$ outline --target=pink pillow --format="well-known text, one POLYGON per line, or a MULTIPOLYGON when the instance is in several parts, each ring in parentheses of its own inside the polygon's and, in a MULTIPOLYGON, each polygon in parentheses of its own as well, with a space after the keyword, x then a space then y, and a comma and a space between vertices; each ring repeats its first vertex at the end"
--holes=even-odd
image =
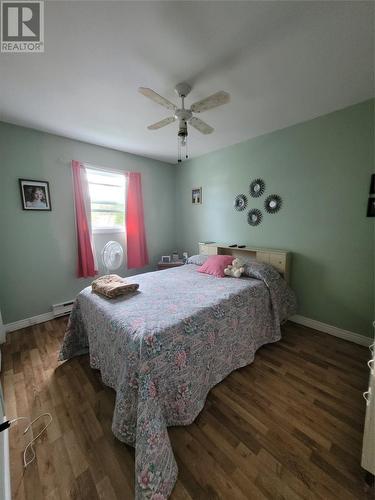
POLYGON ((234 257, 226 255, 211 255, 201 267, 199 267, 197 271, 215 276, 221 278, 225 277, 224 270, 228 265, 232 264, 234 257))

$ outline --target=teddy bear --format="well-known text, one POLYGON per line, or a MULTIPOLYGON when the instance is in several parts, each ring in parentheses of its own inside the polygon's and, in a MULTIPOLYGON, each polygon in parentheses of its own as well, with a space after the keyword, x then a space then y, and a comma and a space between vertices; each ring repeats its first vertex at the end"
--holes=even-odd
POLYGON ((241 261, 238 258, 234 259, 231 265, 227 265, 229 266, 223 270, 225 275, 233 277, 238 278, 244 273, 244 268, 241 261))

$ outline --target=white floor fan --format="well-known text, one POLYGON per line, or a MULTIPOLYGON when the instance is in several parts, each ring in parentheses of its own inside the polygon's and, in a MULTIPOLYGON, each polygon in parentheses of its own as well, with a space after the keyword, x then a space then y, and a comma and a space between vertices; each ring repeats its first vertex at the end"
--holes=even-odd
POLYGON ((101 253, 102 262, 105 269, 106 275, 120 268, 123 262, 124 253, 122 245, 116 241, 110 241, 105 244, 101 253))

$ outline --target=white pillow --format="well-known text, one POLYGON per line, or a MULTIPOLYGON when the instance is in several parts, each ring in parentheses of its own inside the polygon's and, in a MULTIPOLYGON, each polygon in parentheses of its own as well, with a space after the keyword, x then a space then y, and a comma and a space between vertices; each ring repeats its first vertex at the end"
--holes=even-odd
POLYGON ((202 265, 205 263, 209 256, 208 255, 198 254, 199 255, 194 255, 188 258, 186 263, 189 264, 193 264, 201 266, 202 265))

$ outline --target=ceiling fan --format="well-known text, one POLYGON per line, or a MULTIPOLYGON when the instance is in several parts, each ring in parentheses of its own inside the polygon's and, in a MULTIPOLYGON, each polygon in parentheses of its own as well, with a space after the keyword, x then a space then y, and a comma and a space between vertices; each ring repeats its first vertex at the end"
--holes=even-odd
POLYGON ((185 82, 177 84, 174 90, 181 99, 182 103, 180 108, 167 99, 161 96, 151 89, 143 87, 139 87, 138 92, 164 107, 174 112, 173 116, 168 117, 147 127, 150 130, 156 130, 165 126, 178 120, 179 124, 178 137, 178 162, 181 162, 181 149, 185 147, 185 158, 188 158, 187 143, 188 130, 187 123, 203 134, 210 134, 215 130, 210 126, 199 118, 193 115, 193 113, 200 113, 219 106, 228 103, 230 99, 230 94, 224 91, 220 91, 191 105, 190 109, 185 109, 184 100, 191 90, 191 86, 185 82))

